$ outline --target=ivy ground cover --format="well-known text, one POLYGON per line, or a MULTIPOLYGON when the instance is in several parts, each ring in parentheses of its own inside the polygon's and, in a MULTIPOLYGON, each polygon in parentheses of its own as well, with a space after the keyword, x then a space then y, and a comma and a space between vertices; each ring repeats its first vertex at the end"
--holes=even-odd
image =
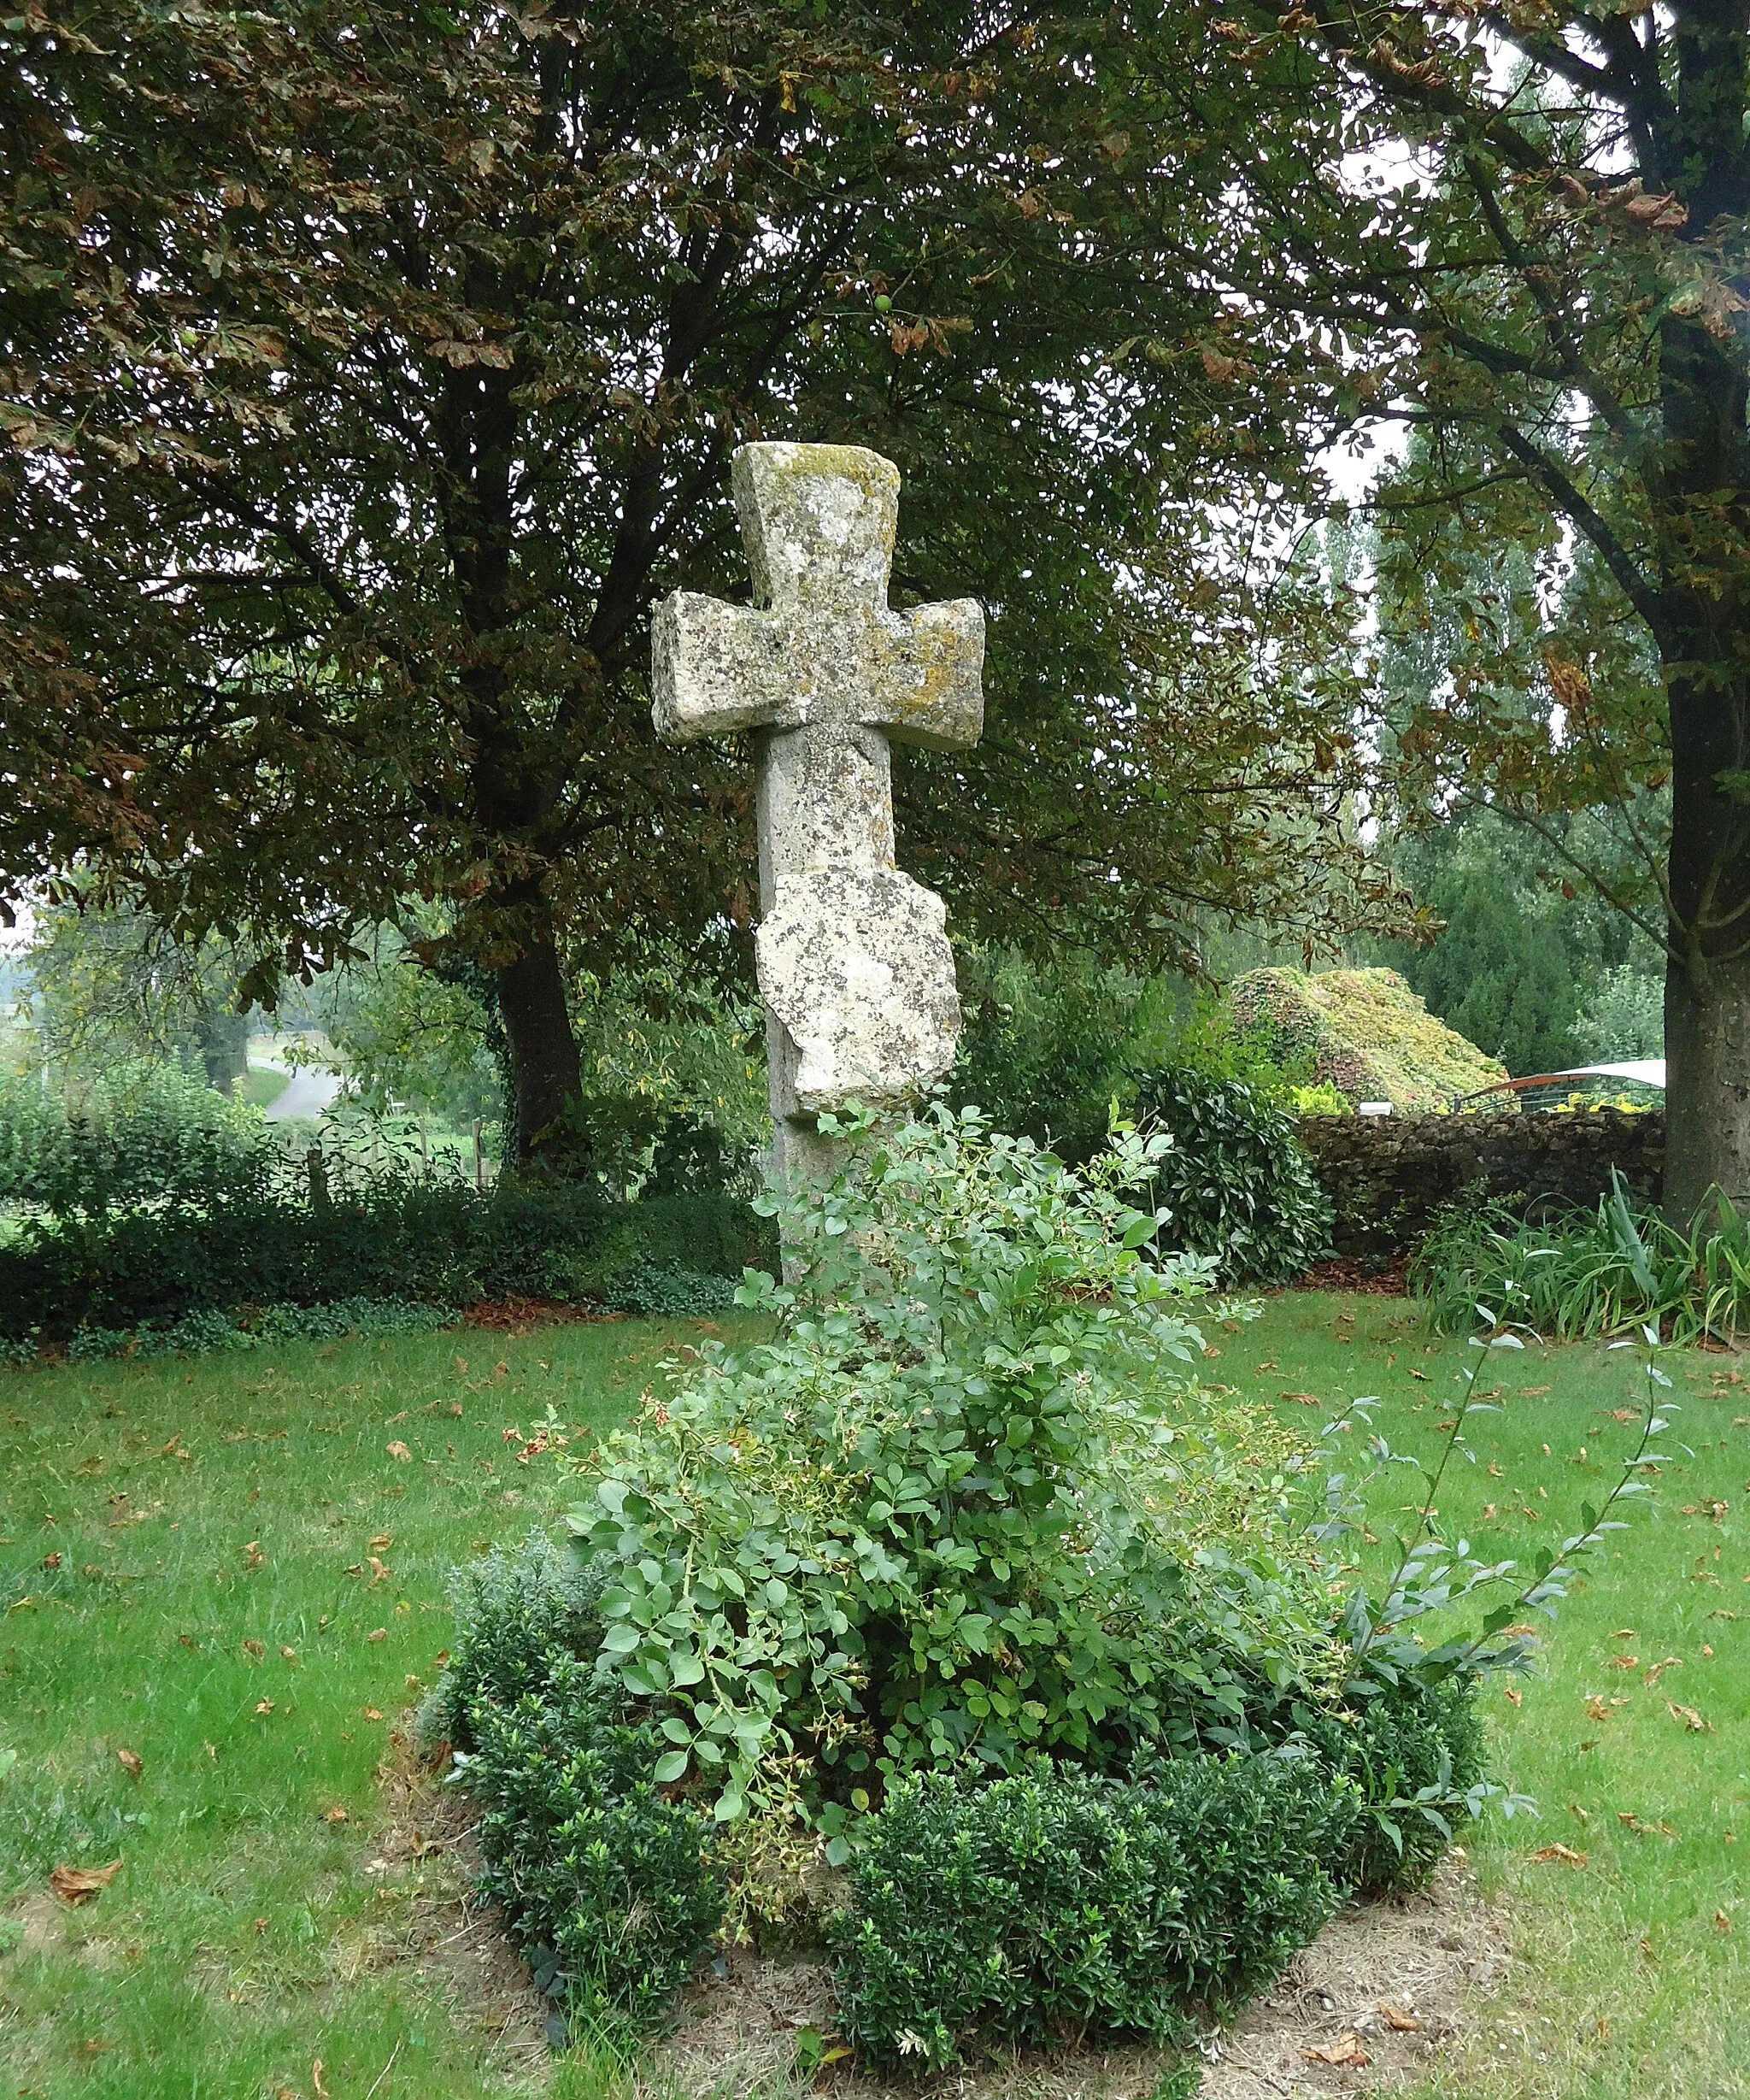
MULTIPOLYGON (((484 1542, 516 1538, 569 1491, 526 1446, 546 1412, 598 1432, 625 1417, 662 1353, 700 1333, 697 1324, 628 1321, 506 1336, 467 1332, 166 1362, 39 1370, 0 1377, 0 2096, 143 2100, 209 2091, 303 2100, 333 2100, 600 2093, 600 2066, 509 2050, 462 1989, 407 1952, 422 1877, 444 1872, 440 1858, 376 1874, 407 1709, 449 1640, 444 1572, 484 1542), (104 1868, 120 1859, 115 1878, 74 1908, 50 1892, 54 1867, 104 1868)), ((1671 1356, 1683 1456, 1569 1600, 1540 1676, 1485 1693, 1501 1778, 1540 1798, 1542 1817, 1465 1833, 1489 1885, 1507 1897, 1520 1965, 1468 2051, 1421 2100, 1664 2100, 1750 2092, 1741 2031, 1750 1893, 1740 1848, 1750 1844, 1749 1388, 1735 1357, 1671 1356)), ((1477 1464, 1449 1471, 1442 1508, 1490 1553, 1524 1550, 1599 1493, 1641 1391, 1632 1358, 1579 1346, 1489 1358, 1478 1391, 1500 1385, 1502 1412, 1471 1421, 1477 1464)), ((1213 1328, 1206 1375, 1315 1431, 1356 1395, 1381 1395, 1380 1422, 1397 1446, 1432 1452, 1465 1350, 1428 1342, 1401 1302, 1292 1293, 1242 1329, 1213 1328)), ((1389 1472, 1375 1506, 1378 1535, 1413 1497, 1412 1476, 1389 1472)))

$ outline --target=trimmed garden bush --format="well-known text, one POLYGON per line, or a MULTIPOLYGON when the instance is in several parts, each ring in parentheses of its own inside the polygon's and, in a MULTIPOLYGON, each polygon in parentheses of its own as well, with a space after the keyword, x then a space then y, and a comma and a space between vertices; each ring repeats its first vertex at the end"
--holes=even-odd
POLYGON ((1401 1675, 1390 1685, 1367 1676, 1346 1686, 1342 1708, 1312 1717, 1304 1732, 1327 1770, 1352 1784, 1360 1803, 1343 1856, 1330 1863, 1339 1879, 1364 1894, 1374 1894, 1424 1887, 1453 1840, 1453 1822, 1483 1779, 1483 1728, 1475 1702, 1475 1679, 1463 1674, 1436 1678, 1401 1675))
POLYGON ((1214 1257, 1228 1281, 1290 1282, 1329 1252, 1333 1210, 1296 1136, 1294 1120, 1259 1087, 1243 1079, 1213 1077, 1195 1070, 1173 1068, 1153 1072, 1140 1082, 1135 1110, 1140 1122, 1170 1132, 1173 1145, 1155 1164, 1148 1194, 1172 1214, 1160 1235, 1164 1244, 1214 1257))
POLYGON ((543 1542, 461 1577, 455 1659, 426 1723, 462 1750, 461 1779, 482 1800, 492 1890, 538 1966, 585 2007, 647 2018, 684 1974, 708 1909, 731 1938, 814 1928, 820 1864, 849 1870, 851 1909, 832 1923, 846 2026, 866 2056, 940 2067, 972 2044, 1093 2032, 1178 2036, 1194 2004, 1225 2011, 1277 1971, 1360 1876, 1383 1884, 1424 1874, 1445 1810, 1463 1803, 1468 1693, 1420 1691, 1418 1651, 1391 1630, 1436 1579, 1418 1558, 1378 1615, 1344 1584, 1334 1548, 1346 1534, 1322 1466, 1271 1416, 1224 1405, 1195 1383, 1207 1260, 1144 1256, 1161 1218, 1125 1201, 1167 1154, 1168 1138, 1127 1133, 1084 1170, 942 1107, 908 1124, 855 1116, 847 1172, 782 1209, 790 1282, 750 1275, 741 1296, 776 1316, 776 1337, 750 1348, 707 1344, 605 1444, 570 1458, 588 1497, 568 1515, 581 1559, 568 1571, 543 1542), (572 1921, 588 1903, 608 1921, 596 1950, 572 1921), (654 1877, 652 1916, 628 1907, 634 1871, 654 1877), (1378 1684, 1351 1682, 1364 1648, 1378 1684))
POLYGON ((847 2034, 874 2060, 938 2069, 958 2060, 974 2040, 1002 2044, 1136 2033, 1165 2043, 1188 2038, 1190 2007, 1230 2008, 1269 1982, 1334 1912, 1346 1892, 1330 1869, 1345 1855, 1358 1809, 1353 1790, 1316 1763, 1267 1756, 1195 1757, 1154 1765, 1142 1783, 1121 1785, 1079 1773, 1016 1775, 982 1787, 919 1776, 901 1782, 864 1830, 851 1875, 851 1904, 832 1924, 841 2015, 847 2034))
POLYGON ((573 2014, 652 2024, 690 1974, 723 1917, 724 1886, 704 1856, 708 1825, 693 1808, 661 1798, 649 1777, 663 1742, 652 1720, 627 1721, 623 1694, 588 1664, 551 1653, 538 1686, 507 1705, 479 1697, 467 1711, 467 1733, 474 1748, 456 1756, 456 1772, 482 1807, 476 1833, 485 1864, 480 1884, 529 1958, 538 1985, 573 2014))

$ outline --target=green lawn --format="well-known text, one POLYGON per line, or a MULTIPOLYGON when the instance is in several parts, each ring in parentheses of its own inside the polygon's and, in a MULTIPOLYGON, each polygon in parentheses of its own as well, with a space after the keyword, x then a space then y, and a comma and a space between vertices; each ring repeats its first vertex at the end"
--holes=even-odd
MULTIPOLYGON (((477 1332, 0 1375, 0 2094, 145 2100, 316 2100, 315 2060, 331 2100, 441 2100, 515 2092, 581 2095, 589 2081, 499 2035, 492 2008, 418 1946, 455 1868, 384 1841, 404 1804, 399 1734, 448 1638, 443 1571, 486 1543, 520 1535, 551 1500, 551 1470, 520 1465, 502 1432, 545 1413, 599 1430, 620 1416, 666 1350, 697 1334, 695 1323, 623 1322, 506 1337, 477 1332), (114 1883, 76 1909, 48 1895, 50 1870, 121 1862, 114 1883)), ((1519 1707, 1489 1692, 1502 1775, 1542 1803, 1539 1823, 1492 1821, 1471 1838, 1485 1879, 1509 1900, 1522 1964, 1467 2057, 1428 2091, 1454 2100, 1696 2100, 1750 2093, 1750 2053, 1739 2025, 1750 1915, 1738 1844, 1749 1847, 1750 1558, 1744 1539, 1750 1397, 1732 1358, 1674 1357, 1682 1457, 1571 1602, 1519 1707), (1530 1864, 1530 1854, 1559 1841, 1587 1864, 1530 1864)), ((1489 1357, 1481 1389, 1499 1384, 1503 1413, 1476 1420, 1476 1466, 1458 1468, 1442 1504, 1491 1555, 1522 1551, 1601 1488, 1633 1426, 1611 1417, 1641 1397, 1634 1359, 1585 1347, 1489 1357)), ((1431 1450, 1466 1351, 1426 1341, 1401 1303, 1310 1295, 1277 1299, 1242 1330, 1213 1330, 1207 1372, 1313 1433, 1348 1397, 1375 1392, 1393 1442, 1431 1450)), ((1377 1500, 1376 1531, 1412 1497, 1408 1474, 1393 1473, 1377 1500)))
POLYGON ((14 1948, 0 1962, 0 2092, 124 2100, 314 2098, 316 2059, 332 2100, 433 2100, 550 2088, 548 2066, 497 2043, 436 1969, 404 1956, 443 1860, 382 1872, 379 1835, 390 1814, 405 1715, 448 1640, 445 1570, 489 1543, 522 1535, 551 1494, 552 1473, 520 1466, 502 1433, 554 1409, 569 1422, 602 1427, 624 1413, 666 1348, 697 1335, 694 1322, 549 1327, 522 1338, 471 1332, 154 1363, 0 1374, 0 1747, 17 1754, 0 1787, 0 1911, 14 1948), (103 1866, 123 1861, 114 1884, 74 1910, 47 1895, 52 1868, 103 1866))
POLYGON ((265 1109, 279 1098, 291 1083, 291 1075, 287 1073, 252 1066, 245 1073, 238 1089, 239 1098, 248 1104, 265 1109))
MULTIPOLYGON (((1485 1692, 1500 1777, 1538 1799, 1542 1815, 1531 1824, 1493 1816, 1467 1840, 1487 1886, 1506 1900, 1519 1968, 1469 2051, 1426 2091, 1468 2100, 1718 2100, 1750 2092, 1750 1386, 1736 1357, 1688 1352, 1661 1359, 1674 1384, 1673 1463, 1572 1594, 1549 1636, 1544 1666, 1513 1703, 1500 1685, 1485 1692), (1585 1856, 1583 1868, 1530 1857, 1555 1843, 1585 1856)), ((1579 1503, 1600 1501, 1638 1430, 1612 1414, 1642 1405, 1645 1378, 1633 1352, 1578 1345, 1487 1354, 1477 1394, 1499 1388, 1498 1413, 1474 1415, 1466 1426, 1476 1462, 1448 1469, 1441 1511, 1485 1559, 1527 1558, 1536 1544, 1577 1529, 1579 1503)), ((1395 1447, 1431 1456, 1474 1349, 1430 1340, 1402 1301, 1296 1293, 1272 1300, 1256 1323, 1210 1338, 1223 1352, 1210 1375, 1277 1404, 1284 1418, 1322 1426, 1348 1397, 1379 1395, 1378 1422, 1395 1447)), ((1373 1499, 1375 1532, 1408 1521, 1416 1476, 1394 1469, 1373 1499)))

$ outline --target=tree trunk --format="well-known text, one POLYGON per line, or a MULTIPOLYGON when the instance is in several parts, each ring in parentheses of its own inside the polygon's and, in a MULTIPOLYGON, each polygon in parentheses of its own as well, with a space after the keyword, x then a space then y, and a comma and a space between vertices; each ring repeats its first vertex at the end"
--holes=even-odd
POLYGON ((581 1093, 580 1066, 551 919, 543 904, 536 908, 520 954, 496 971, 500 1011, 508 1044, 515 1102, 515 1126, 508 1150, 519 1167, 549 1162, 561 1168, 573 1136, 567 1128, 567 1114, 581 1093))
POLYGON ((1672 315, 1660 326, 1660 406, 1665 444, 1657 490, 1662 616, 1659 641, 1665 670, 1671 731, 1672 824, 1668 867, 1670 950, 1666 979, 1667 1128, 1665 1208, 1671 1222, 1686 1229, 1713 1185, 1737 1198, 1750 1191, 1750 372, 1736 340, 1724 340, 1688 318, 1672 315))
MULTIPOLYGON (((1726 663, 1699 679, 1694 656, 1669 679, 1672 760, 1672 830, 1669 863, 1671 923, 1665 995, 1667 1142, 1664 1206, 1670 1222, 1686 1230, 1712 1188, 1718 1186, 1736 1201, 1750 1193, 1750 852, 1747 852, 1747 809, 1723 780, 1746 768, 1750 708, 1735 666, 1726 663)), ((1688 647, 1699 652, 1714 639, 1692 632, 1688 647)))

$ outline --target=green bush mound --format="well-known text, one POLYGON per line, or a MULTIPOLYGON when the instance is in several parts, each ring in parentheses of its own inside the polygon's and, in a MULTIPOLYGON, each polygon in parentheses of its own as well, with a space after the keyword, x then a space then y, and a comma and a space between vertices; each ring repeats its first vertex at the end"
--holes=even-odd
POLYGON ((828 1930, 841 1956, 847 2023, 866 2053, 942 2063, 978 2042, 1095 2031, 1176 2034, 1194 2003, 1224 2010, 1275 1970, 1363 1874, 1379 1884, 1424 1873, 1429 1815, 1462 1809, 1468 1688, 1418 1700, 1413 1646, 1380 1648, 1379 1686, 1355 1684, 1355 1629, 1375 1625, 1333 1557, 1324 1471, 1268 1411, 1236 1408, 1195 1385, 1208 1261, 1145 1256, 1162 1220, 1126 1201, 1167 1156, 1168 1138, 1126 1133, 1084 1170, 990 1129, 976 1112, 941 1109, 906 1126, 852 1118, 853 1163, 837 1182, 784 1209, 790 1282, 750 1277, 742 1296, 776 1316, 772 1340, 690 1354, 629 1426, 572 1465, 585 1495, 568 1519, 579 1560, 568 1569, 544 1540, 461 1577, 454 1658, 426 1724, 461 1752, 461 1781, 481 1800, 490 1885, 540 1968, 589 2009, 652 2019, 696 1953, 708 1909, 729 1937, 820 1931, 819 1868, 849 1870, 849 1907, 828 1930), (649 1914, 625 1908, 646 1874, 661 1895, 649 1914))
POLYGON ((972 2043, 1007 2044, 1139 2034, 1160 2043, 1189 2040, 1191 2009, 1230 2009, 1271 1980, 1333 1915, 1346 1893, 1330 1870, 1344 1853, 1358 1810, 1353 1794, 1313 1763, 1238 1756, 1194 1757, 1156 1765, 1141 1783, 1119 1784, 1079 1772, 1016 1775, 982 1787, 917 1776, 899 1783, 870 1826, 851 1869, 851 1903, 832 1923, 839 2005, 845 2032, 871 2060, 939 2069, 956 2062, 972 2043))
MULTIPOLYGON (((1467 1679, 1349 1684, 1342 1708, 1260 1717, 1273 1751, 1142 1757, 1115 1777, 1042 1760, 1010 1779, 914 1773, 894 1782, 879 1809, 858 1823, 843 1909, 827 1921, 846 2032, 871 2058, 946 2065, 973 2046, 1107 2034, 1180 2038, 1195 2009, 1222 2013, 1266 1983, 1352 1890, 1377 1893, 1423 1885, 1451 1839, 1452 1820, 1481 1777, 1482 1730, 1467 1679)), ((575 2010, 655 2022, 725 1919, 730 1836, 680 1790, 651 1785, 672 1744, 654 1704, 629 1698, 601 1665, 604 1571, 537 1535, 459 1570, 451 1586, 458 1623, 450 1663, 420 1715, 423 1740, 456 1750, 455 1777, 480 1803, 484 1883, 549 1991, 575 2010), (658 1899, 641 1907, 632 1898, 648 1882, 658 1899)))
POLYGON ((1424 1887, 1453 1840, 1453 1819, 1483 1781, 1484 1734, 1470 1676, 1400 1676, 1392 1683, 1366 1674, 1346 1686, 1344 1703, 1338 1710, 1306 1715, 1300 1737, 1309 1744, 1325 1770, 1354 1787, 1359 1807, 1343 1855, 1331 1868, 1342 1884, 1371 1896, 1424 1887))
MULTIPOLYGON (((1401 975, 1384 968, 1310 973, 1271 967, 1238 976, 1230 988, 1230 1003, 1235 1020, 1254 1033, 1267 1036, 1278 1061, 1284 1064, 1309 1060, 1314 1080, 1331 1084, 1351 1103, 1389 1099, 1399 1110, 1443 1111, 1458 1097, 1495 1085, 1509 1077, 1505 1067, 1433 1016, 1401 975)), ((1500 1106, 1512 1109, 1512 1097, 1504 1097, 1500 1106)))
POLYGON ((1157 1164, 1148 1195, 1172 1214, 1158 1237, 1165 1244, 1215 1257, 1225 1281, 1275 1284, 1291 1282, 1328 1253, 1334 1211, 1296 1138, 1294 1120, 1259 1086, 1244 1079, 1210 1076, 1188 1068, 1151 1073, 1139 1083, 1135 1114, 1144 1127, 1160 1127, 1171 1134, 1174 1144, 1157 1164))
POLYGON ((507 1705, 481 1697, 470 1705, 466 1722, 473 1750, 457 1754, 455 1769, 482 1805, 476 1833, 484 1863, 480 1884, 529 1957, 537 1984, 575 2016, 651 2024, 687 1979, 723 1918, 722 1879, 705 1857, 706 1821, 692 1806, 661 1798, 650 1776, 663 1743, 654 1720, 626 1718, 625 1694, 590 1664, 551 1654, 539 1685, 507 1705))
POLYGON ((751 1262, 771 1261, 771 1231, 748 1204, 727 1197, 672 1197, 618 1203, 582 1186, 507 1181, 484 1193, 456 1184, 392 1179, 326 1203, 285 1194, 251 1192, 204 1210, 168 1207, 27 1220, 0 1252, 0 1339, 65 1340, 82 1328, 161 1328, 194 1315, 269 1306, 311 1307, 347 1299, 416 1300, 447 1307, 514 1294, 655 1311, 716 1309, 732 1300, 732 1279, 751 1262))

